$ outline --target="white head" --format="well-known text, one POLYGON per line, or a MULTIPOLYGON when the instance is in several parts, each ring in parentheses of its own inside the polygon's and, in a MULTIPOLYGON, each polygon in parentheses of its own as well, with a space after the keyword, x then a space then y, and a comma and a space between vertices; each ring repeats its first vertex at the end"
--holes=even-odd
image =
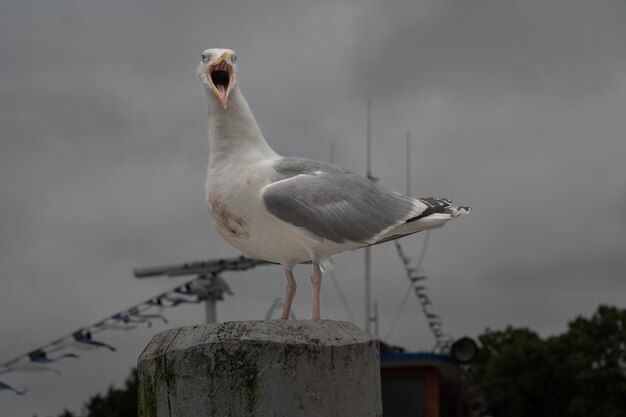
POLYGON ((235 52, 229 49, 211 48, 203 51, 201 55, 201 61, 198 68, 198 76, 207 91, 212 90, 221 103, 225 110, 227 107, 229 94, 235 86, 236 82, 236 68, 235 64, 237 59, 235 52))

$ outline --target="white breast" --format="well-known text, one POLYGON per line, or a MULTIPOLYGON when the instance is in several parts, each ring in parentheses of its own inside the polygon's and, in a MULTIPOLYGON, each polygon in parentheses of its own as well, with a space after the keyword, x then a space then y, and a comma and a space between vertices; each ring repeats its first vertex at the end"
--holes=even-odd
POLYGON ((261 196, 261 189, 269 184, 275 172, 271 165, 273 161, 264 161, 216 164, 209 167, 206 186, 206 195, 213 222, 219 234, 233 246, 249 257, 285 264, 294 264, 311 259, 316 254, 316 248, 320 242, 299 228, 284 222, 269 213, 266 209, 261 196))

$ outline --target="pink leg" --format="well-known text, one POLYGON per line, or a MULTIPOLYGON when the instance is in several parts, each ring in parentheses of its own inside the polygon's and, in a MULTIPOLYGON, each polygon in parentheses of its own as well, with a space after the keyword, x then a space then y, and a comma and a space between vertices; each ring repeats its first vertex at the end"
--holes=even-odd
POLYGON ((318 263, 313 262, 313 276, 312 274, 311 279, 313 290, 313 307, 312 320, 320 320, 320 293, 322 277, 322 273, 318 263))
POLYGON ((297 285, 291 268, 287 269, 285 266, 284 270, 287 278, 286 293, 281 319, 285 320, 289 319, 292 303, 295 296, 297 285))

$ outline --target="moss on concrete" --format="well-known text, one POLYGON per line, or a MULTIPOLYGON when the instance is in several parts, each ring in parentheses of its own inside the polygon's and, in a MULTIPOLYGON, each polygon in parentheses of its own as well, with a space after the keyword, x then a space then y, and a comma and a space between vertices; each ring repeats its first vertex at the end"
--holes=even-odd
POLYGON ((156 417, 157 413, 157 408, 156 391, 153 377, 150 374, 146 367, 140 365, 139 370, 139 391, 138 393, 139 417, 156 417))
POLYGON ((169 346, 180 330, 173 332, 169 331, 163 332, 157 335, 151 342, 147 356, 144 356, 148 350, 143 351, 138 367, 139 375, 139 417, 157 417, 159 400, 158 398, 159 388, 165 384, 167 388, 167 398, 165 398, 169 406, 170 401, 169 397, 175 390, 175 379, 172 370, 168 369, 167 362, 166 353, 169 346))

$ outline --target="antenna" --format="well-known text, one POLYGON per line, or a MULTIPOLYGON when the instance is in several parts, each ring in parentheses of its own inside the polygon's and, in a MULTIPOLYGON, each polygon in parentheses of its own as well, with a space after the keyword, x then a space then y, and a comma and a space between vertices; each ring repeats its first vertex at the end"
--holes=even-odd
POLYGON ((205 275, 210 277, 204 289, 205 294, 199 299, 205 303, 205 322, 208 324, 217 323, 216 301, 223 301, 223 293, 226 292, 230 293, 230 289, 218 274, 222 271, 235 270, 245 270, 260 265, 268 264, 270 262, 251 259, 242 256, 238 258, 212 260, 153 267, 141 268, 134 269, 135 278, 141 279, 162 276, 174 277, 188 275, 205 275))
MULTIPOLYGON (((371 335, 371 249, 369 245, 365 249, 365 296, 365 323, 364 330, 371 335)), ((367 98, 367 126, 366 131, 367 153, 367 163, 366 174, 368 179, 373 180, 371 169, 371 140, 372 142, 371 133, 371 99, 367 98)))
POLYGON ((411 133, 409 129, 406 132, 406 195, 409 196, 411 195, 411 133))
POLYGON ((379 339, 379 319, 378 306, 378 302, 374 300, 373 306, 374 312, 373 310, 373 315, 372 320, 374 323, 374 335, 376 339, 379 339))
POLYGON ((371 171, 372 148, 371 127, 371 99, 367 98, 367 128, 366 132, 367 150, 367 169, 366 174, 368 179, 373 179, 371 171))

